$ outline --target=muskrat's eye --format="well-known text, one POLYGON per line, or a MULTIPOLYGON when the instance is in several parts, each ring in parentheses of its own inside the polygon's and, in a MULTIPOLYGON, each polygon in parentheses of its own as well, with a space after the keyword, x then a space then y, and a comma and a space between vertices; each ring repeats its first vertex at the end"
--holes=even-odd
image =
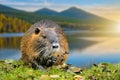
POLYGON ((40 31, 40 29, 36 28, 35 30, 35 34, 38 34, 40 31))

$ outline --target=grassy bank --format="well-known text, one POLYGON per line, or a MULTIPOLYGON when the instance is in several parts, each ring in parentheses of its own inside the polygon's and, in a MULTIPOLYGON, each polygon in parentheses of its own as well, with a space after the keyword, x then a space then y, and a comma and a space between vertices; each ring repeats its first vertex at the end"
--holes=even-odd
POLYGON ((90 69, 83 69, 83 71, 79 73, 75 74, 74 74, 68 70, 69 71, 65 71, 61 69, 52 68, 45 71, 35 70, 31 68, 27 65, 25 64, 21 61, 17 61, 3 60, 5 61, 0 61, 0 80, 120 80, 120 64, 114 64, 102 63, 98 65, 94 64, 90 69))

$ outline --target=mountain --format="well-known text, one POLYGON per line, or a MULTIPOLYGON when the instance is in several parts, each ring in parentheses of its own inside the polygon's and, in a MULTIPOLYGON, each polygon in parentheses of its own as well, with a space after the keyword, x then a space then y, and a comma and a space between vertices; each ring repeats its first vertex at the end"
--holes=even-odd
POLYGON ((0 12, 24 12, 24 11, 16 9, 6 6, 5 6, 1 4, 0 5, 0 12))
POLYGON ((52 15, 57 15, 59 13, 55 11, 47 8, 42 8, 42 9, 35 11, 35 13, 39 14, 52 15))
POLYGON ((28 18, 28 16, 32 17, 36 16, 40 16, 41 15, 46 16, 43 18, 49 17, 53 17, 53 15, 58 18, 63 18, 68 20, 72 20, 73 22, 79 21, 78 22, 80 21, 78 20, 82 21, 80 20, 88 20, 92 21, 90 20, 97 21, 95 20, 99 21, 97 20, 105 22, 103 21, 110 21, 108 20, 103 18, 96 15, 90 13, 78 8, 74 7, 72 7, 68 9, 61 12, 57 12, 53 10, 47 8, 43 8, 34 12, 27 12, 20 10, 15 9, 7 6, 5 6, 1 4, 0 5, 0 12, 11 16, 12 15, 13 16, 17 16, 15 15, 20 16, 22 17, 22 14, 27 15, 26 17, 28 18), (10 13, 11 12, 13 13, 10 13), (18 15, 17 14, 18 12, 18 15), (73 20, 74 19, 74 21, 73 20))
MULTIPOLYGON (((33 24, 34 23, 39 21, 43 19, 49 19, 54 21, 60 24, 63 24, 63 22, 66 23, 72 22, 74 19, 62 17, 56 16, 47 15, 43 14, 39 14, 34 12, 28 12, 20 10, 19 10, 9 7, 2 5, 0 5, 0 14, 5 14, 6 16, 15 17, 28 22, 33 24)), ((46 10, 48 10, 47 8, 46 10)))
POLYGON ((65 28, 71 29, 76 28, 74 29, 89 30, 102 30, 109 29, 112 23, 113 24, 114 22, 100 17, 85 11, 77 8, 75 7, 70 8, 59 13, 55 11, 48 9, 44 8, 35 12, 28 12, 20 10, 19 10, 9 7, 2 5, 0 5, 0 14, 5 14, 6 16, 15 17, 25 21, 33 24, 34 23, 39 21, 43 19, 49 19, 54 21, 60 25, 65 28), (41 13, 38 13, 39 12, 41 13))
POLYGON ((62 16, 60 17, 73 18, 83 20, 95 20, 93 21, 98 20, 96 21, 100 20, 98 21, 104 21, 108 19, 103 18, 93 14, 81 9, 74 7, 72 7, 68 9, 61 12, 57 12, 53 10, 46 8, 41 9, 37 11, 34 12, 38 14, 43 14, 51 16, 51 15, 54 16, 52 15, 56 16, 60 16, 58 17, 62 16))
POLYGON ((90 13, 83 10, 75 7, 72 7, 59 13, 60 16, 68 17, 81 19, 82 20, 99 20, 103 19, 103 18, 90 13))

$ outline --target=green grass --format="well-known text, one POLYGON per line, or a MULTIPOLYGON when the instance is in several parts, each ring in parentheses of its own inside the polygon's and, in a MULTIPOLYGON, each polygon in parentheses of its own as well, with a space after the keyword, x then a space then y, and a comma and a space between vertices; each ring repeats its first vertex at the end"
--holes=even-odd
POLYGON ((92 68, 86 69, 82 69, 84 70, 80 73, 76 74, 74 74, 68 71, 65 71, 61 69, 56 69, 55 67, 53 68, 49 68, 48 70, 42 71, 35 69, 37 70, 35 70, 22 62, 22 61, 18 60, 20 61, 12 61, 12 62, 9 60, 3 60, 5 61, 0 61, 0 80, 74 80, 72 79, 77 80, 79 80, 81 79, 77 79, 79 78, 83 78, 81 80, 106 80, 120 80, 120 64, 112 64, 104 63, 94 66, 90 67, 92 68))
POLYGON ((86 80, 120 80, 120 64, 110 64, 106 63, 103 63, 99 64, 99 66, 94 66, 90 69, 85 70, 82 74, 82 75, 86 77, 86 80))
MULTIPOLYGON (((69 80, 73 80, 72 79, 73 74, 69 73, 70 72, 65 72, 62 70, 54 68, 46 70, 46 71, 35 70, 22 62, 23 61, 13 61, 12 63, 7 60, 8 61, 0 61, 0 80, 40 80, 41 76, 45 75, 45 80, 50 78, 48 77, 51 75, 57 75, 61 76, 56 80, 60 80, 64 79, 65 80, 67 77, 69 80)), ((53 80, 55 80, 54 78, 53 80)))

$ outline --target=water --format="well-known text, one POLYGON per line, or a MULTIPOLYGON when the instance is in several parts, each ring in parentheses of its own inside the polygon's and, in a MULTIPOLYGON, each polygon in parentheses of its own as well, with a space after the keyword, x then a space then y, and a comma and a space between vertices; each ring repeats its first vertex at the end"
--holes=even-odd
MULTIPOLYGON (((76 66, 84 67, 88 66, 87 67, 91 65, 91 64, 103 62, 115 63, 119 63, 120 61, 120 49, 119 51, 120 45, 119 46, 120 41, 120 37, 114 35, 110 36, 107 34, 102 33, 98 32, 96 34, 91 32, 78 31, 76 32, 67 31, 64 33, 66 33, 69 44, 70 49, 70 54, 67 60, 68 65, 69 64, 72 64, 76 66)), ((16 59, 16 60, 20 59, 21 55, 20 47, 21 35, 22 37, 23 33, 12 33, 10 34, 0 34, 0 59, 16 59)))

